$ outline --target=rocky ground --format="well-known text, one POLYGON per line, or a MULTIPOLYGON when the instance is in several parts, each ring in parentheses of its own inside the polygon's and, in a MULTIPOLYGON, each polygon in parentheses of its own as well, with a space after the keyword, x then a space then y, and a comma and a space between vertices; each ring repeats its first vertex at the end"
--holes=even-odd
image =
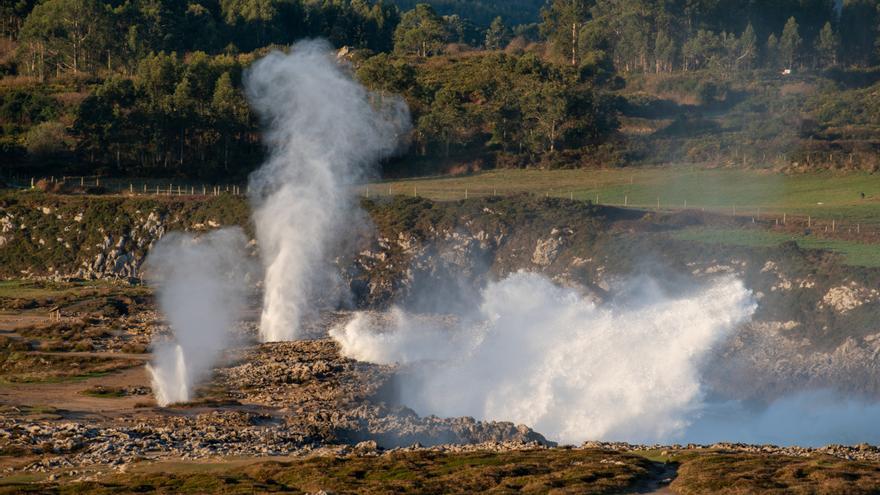
MULTIPOLYGON (((405 407, 386 401, 386 385, 395 373, 394 367, 367 364, 340 357, 336 342, 322 338, 288 343, 248 344, 231 352, 223 366, 216 368, 214 380, 202 388, 193 403, 164 408, 156 407, 147 394, 146 374, 123 387, 106 387, 104 391, 119 391, 139 401, 117 409, 99 408, 36 410, 34 404, 15 406, 15 396, 4 396, 0 427, 0 463, 5 477, 28 473, 43 475, 46 481, 95 481, 113 472, 125 472, 148 463, 176 460, 214 462, 220 459, 273 457, 282 458, 385 456, 401 453, 428 452, 452 455, 560 449, 526 426, 503 422, 483 422, 468 418, 421 417, 405 407)), ((621 443, 588 442, 574 450, 632 453, 647 453, 666 458, 695 454, 736 454, 818 459, 831 457, 849 461, 880 463, 880 449, 869 445, 810 448, 725 444, 707 445, 633 445, 621 443)), ((347 318, 346 313, 333 313, 311 328, 315 332, 347 318)), ((134 319, 159 332, 165 330, 152 313, 144 313, 134 319)), ((240 342, 253 342, 253 324, 244 323, 239 329, 240 342)), ((124 399, 108 394, 93 400, 110 404, 124 399)), ((100 386, 71 383, 81 394, 100 386)))
MULTIPOLYGON (((380 395, 394 372, 393 367, 365 364, 340 357, 336 343, 326 338, 286 343, 256 344, 254 323, 245 322, 237 328, 236 339, 241 346, 230 352, 223 366, 216 368, 213 381, 204 385, 193 402, 166 408, 157 407, 151 397, 147 375, 139 363, 123 382, 103 375, 83 381, 12 383, 0 387, 3 408, 0 417, 0 453, 6 456, 0 464, 7 475, 19 472, 49 473, 87 480, 103 467, 124 470, 133 463, 169 459, 197 459, 266 456, 301 456, 328 449, 339 454, 405 447, 449 445, 440 449, 456 450, 452 445, 486 444, 489 449, 510 449, 516 446, 550 444, 540 435, 525 426, 504 422, 482 422, 467 418, 421 417, 403 406, 387 404, 380 395)), ((84 358, 117 353, 130 344, 168 331, 151 309, 117 320, 118 331, 105 335, 96 352, 62 352, 67 358, 84 358)), ((48 321, 16 328, 13 321, 5 330, 10 341, 26 341, 20 334, 53 338, 60 328, 77 327, 80 323, 48 321)), ((345 314, 333 312, 309 328, 313 335, 345 318, 345 314)))
MULTIPOLYGON (((536 476, 545 459, 593 466, 598 474, 611 465, 620 467, 621 485, 643 493, 674 465, 693 479, 714 467, 694 460, 723 459, 745 479, 774 479, 792 471, 793 484, 810 478, 815 471, 846 484, 835 493, 858 493, 880 468, 880 450, 870 445, 813 448, 739 445, 632 445, 589 442, 576 448, 559 448, 525 425, 460 418, 422 417, 395 400, 391 385, 398 369, 344 359, 326 331, 350 316, 346 312, 328 312, 305 328, 306 341, 257 344, 255 311, 235 330, 235 346, 192 402, 162 409, 154 403, 144 365, 149 359, 149 342, 169 331, 155 310, 151 292, 139 283, 141 263, 151 243, 169 229, 203 230, 221 225, 225 206, 121 201, 115 208, 90 208, 82 201, 53 198, 0 203, 0 270, 14 270, 25 279, 0 282, 0 478, 48 481, 42 488, 61 487, 67 481, 100 482, 115 472, 138 472, 173 461, 229 465, 235 459, 275 459, 301 466, 313 458, 344 459, 351 464, 436 462, 485 462, 532 454, 535 471, 511 469, 480 475, 499 482, 507 476, 536 476), (42 266, 22 265, 24 259, 43 259, 42 266), (755 470, 778 461, 780 471, 755 470)), ((711 387, 731 397, 757 402, 795 390, 828 387, 868 398, 880 397, 877 365, 880 354, 880 271, 842 266, 833 255, 786 245, 771 249, 721 248, 684 250, 663 233, 707 218, 685 214, 663 216, 607 210, 559 200, 485 201, 443 206, 397 197, 391 204, 367 204, 378 231, 363 238, 356 255, 338 262, 358 308, 384 309, 393 301, 415 311, 431 312, 430 300, 419 296, 439 289, 468 301, 484 281, 523 268, 538 271, 601 302, 648 252, 660 283, 707 279, 722 273, 736 274, 755 294, 760 304, 754 321, 724 345, 719 362, 706 377, 711 387)), ((253 484, 264 492, 279 487, 318 487, 322 484, 268 484, 253 484)), ((236 223, 247 217, 232 204, 236 223)), ((427 485, 413 484, 406 489, 417 493, 427 485)), ((543 480, 550 489, 560 480, 543 480)), ((688 494, 686 484, 671 485, 688 494)))

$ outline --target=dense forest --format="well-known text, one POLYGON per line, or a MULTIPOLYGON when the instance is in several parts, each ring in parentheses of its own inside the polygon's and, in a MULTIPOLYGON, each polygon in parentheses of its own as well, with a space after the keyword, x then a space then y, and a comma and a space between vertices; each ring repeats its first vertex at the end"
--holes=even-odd
POLYGON ((671 161, 724 162, 749 156, 750 164, 775 160, 800 163, 822 156, 836 164, 834 156, 865 159, 875 154, 880 118, 877 83, 880 79, 880 4, 875 0, 617 0, 415 1, 365 0, 6 0, 0 6, 0 167, 4 176, 57 172, 112 175, 244 178, 263 158, 258 125, 241 91, 242 75, 252 61, 272 49, 284 49, 300 38, 323 37, 339 49, 359 79, 372 88, 404 95, 413 112, 414 127, 410 151, 383 165, 388 175, 470 170, 487 167, 551 167, 606 166, 671 161))

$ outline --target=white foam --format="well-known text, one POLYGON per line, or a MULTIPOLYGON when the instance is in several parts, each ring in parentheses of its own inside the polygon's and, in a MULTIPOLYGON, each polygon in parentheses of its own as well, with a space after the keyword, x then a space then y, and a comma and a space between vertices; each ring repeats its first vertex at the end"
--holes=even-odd
POLYGON ((509 420, 528 425, 552 439, 573 444, 588 439, 655 441, 681 436, 704 401, 699 369, 714 347, 755 311, 755 302, 740 280, 723 276, 696 295, 673 297, 648 284, 636 302, 598 306, 572 290, 558 287, 539 274, 520 272, 488 286, 483 292, 478 319, 450 331, 409 326, 410 318, 398 317, 391 333, 381 335, 360 316, 332 332, 346 356, 365 361, 409 365, 401 384, 402 401, 420 413, 447 416, 469 416, 490 420, 509 420))

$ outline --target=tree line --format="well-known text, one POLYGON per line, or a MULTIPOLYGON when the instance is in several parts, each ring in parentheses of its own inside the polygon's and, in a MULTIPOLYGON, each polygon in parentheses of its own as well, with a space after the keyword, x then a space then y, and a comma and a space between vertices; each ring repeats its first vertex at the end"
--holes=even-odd
POLYGON ((443 16, 428 3, 399 2, 412 8, 402 10, 389 0, 202 0, 191 2, 160 0, 9 0, 0 7, 0 26, 7 37, 18 40, 17 72, 42 79, 69 73, 133 74, 140 60, 155 52, 226 54, 246 53, 272 45, 288 45, 302 37, 324 36, 337 46, 367 49, 373 53, 392 52, 429 56, 448 52, 450 43, 498 50, 517 37, 520 43, 546 40, 560 60, 576 65, 608 57, 619 71, 663 72, 695 70, 710 67, 727 69, 825 67, 841 64, 866 66, 878 62, 880 6, 875 0, 730 0, 610 0, 550 0, 540 8, 541 22, 511 25, 500 15, 490 20, 476 12, 506 13, 508 19, 528 19, 542 3, 535 0, 518 0, 502 9, 497 2, 468 2, 469 8, 452 1, 435 1, 442 9, 472 12, 479 22, 455 12, 443 16), (509 12, 515 6, 522 7, 520 16, 509 12))
POLYGON ((452 154, 463 154, 478 158, 493 154, 511 164, 535 163, 564 150, 596 149, 618 128, 616 100, 607 90, 612 74, 600 67, 573 67, 549 63, 530 53, 518 55, 494 52, 441 63, 425 63, 383 54, 368 58, 359 66, 357 74, 361 81, 374 89, 405 96, 415 116, 414 152, 421 156, 448 157, 452 154))
POLYGON ((687 0, 683 1, 635 0, 592 1, 588 0, 553 0, 543 13, 542 33, 551 43, 558 57, 576 65, 581 61, 606 56, 613 58, 615 67, 624 72, 667 72, 717 68, 730 71, 763 67, 773 69, 826 68, 841 64, 865 66, 877 63, 880 37, 880 4, 874 0, 844 0, 840 1, 814 0, 687 0))
POLYGON ((202 177, 243 177, 264 158, 257 124, 241 91, 242 73, 251 62, 271 48, 282 48, 303 37, 322 36, 338 47, 345 47, 358 78, 376 90, 403 95, 413 110, 414 130, 409 155, 386 167, 408 167, 413 163, 473 158, 503 165, 552 164, 571 167, 607 158, 618 127, 622 100, 614 94, 623 84, 620 74, 709 71, 724 75, 761 69, 792 70, 877 64, 880 17, 876 0, 607 0, 519 0, 508 2, 436 0, 429 3, 377 0, 12 0, 0 4, 0 28, 11 50, 0 58, 0 77, 23 80, 0 88, 0 157, 5 163, 42 164, 121 174, 202 177))

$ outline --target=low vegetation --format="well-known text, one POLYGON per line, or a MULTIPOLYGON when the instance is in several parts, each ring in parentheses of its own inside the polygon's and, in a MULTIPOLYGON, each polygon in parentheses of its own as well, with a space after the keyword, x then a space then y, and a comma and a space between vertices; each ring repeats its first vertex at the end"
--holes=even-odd
POLYGON ((874 267, 880 267, 880 250, 876 244, 835 239, 823 238, 788 232, 775 232, 753 228, 720 229, 714 228, 693 228, 679 231, 673 234, 673 237, 680 240, 725 245, 759 247, 774 247, 784 243, 794 241, 802 248, 828 250, 842 255, 846 264, 855 266, 874 267))
POLYGON ((721 494, 779 494, 802 493, 831 494, 875 494, 880 484, 880 466, 874 463, 856 462, 827 457, 795 458, 780 456, 711 453, 706 455, 689 455, 681 461, 678 476, 671 487, 675 493, 685 495, 710 493, 721 494))
POLYGON ((127 390, 123 387, 116 387, 100 385, 96 385, 80 392, 84 395, 99 398, 121 398, 127 396, 127 390))
MULTIPOLYGON (((155 220, 162 218, 165 228, 180 230, 211 228, 211 225, 234 224, 249 228, 249 209, 245 198, 229 195, 194 198, 159 196, 124 197, 120 196, 86 197, 29 192, 4 192, 0 201, 0 211, 16 230, 4 235, 8 242, 0 252, 0 273, 7 277, 19 277, 23 274, 15 268, 32 264, 36 258, 46 264, 40 268, 50 274, 53 270, 68 271, 81 267, 84 261, 92 262, 104 242, 112 242, 105 234, 112 231, 117 237, 112 240, 113 244, 131 234, 137 226, 145 226, 150 214, 156 215, 155 220)), ((132 254, 141 258, 146 253, 147 245, 135 246, 132 254)), ((16 295, 29 293, 15 290, 16 295)), ((0 298, 5 293, 0 286, 0 298)), ((41 291, 43 286, 34 286, 41 291)))
POLYGON ((0 493, 85 493, 106 494, 140 492, 177 493, 314 493, 318 492, 379 494, 402 493, 436 494, 489 492, 494 493, 572 493, 585 494, 646 493, 663 486, 663 480, 671 479, 671 492, 684 495, 708 493, 749 495, 770 493, 861 494, 875 493, 880 479, 880 466, 872 463, 817 456, 806 458, 753 454, 727 454, 722 451, 682 451, 672 453, 663 460, 650 460, 638 452, 626 453, 587 449, 581 450, 550 449, 529 451, 456 453, 402 452, 370 456, 333 457, 324 456, 293 460, 234 460, 218 463, 177 462, 135 465, 125 474, 102 477, 100 481, 72 482, 64 480, 35 484, 39 476, 29 479, 9 478, 0 480, 0 493))
POLYGON ((655 209, 659 203, 661 209, 703 209, 725 214, 753 216, 771 213, 781 217, 782 213, 801 216, 797 221, 805 221, 807 215, 853 226, 857 223, 876 224, 880 218, 880 180, 868 173, 813 173, 790 175, 758 170, 704 169, 680 165, 672 167, 590 170, 497 170, 456 177, 434 177, 392 181, 366 187, 363 192, 372 196, 392 194, 410 195, 444 201, 521 193, 593 201, 603 205, 628 206, 655 209))
MULTIPOLYGON (((654 464, 641 457, 613 452, 549 450, 500 453, 481 452, 477 453, 447 454, 426 452, 396 453, 374 457, 316 457, 304 460, 251 462, 238 467, 221 464, 183 464, 136 467, 126 475, 109 477, 99 482, 69 483, 39 487, 43 493, 89 493, 102 494, 148 491, 183 493, 314 493, 321 490, 338 493, 410 493, 431 494, 497 492, 606 494, 636 488, 657 469, 654 464)), ((27 493, 33 485, 0 485, 0 493, 27 493)))
POLYGON ((141 365, 141 361, 109 357, 54 354, 12 351, 0 351, 0 383, 40 383, 82 379, 93 377, 102 376, 108 373, 141 365))

